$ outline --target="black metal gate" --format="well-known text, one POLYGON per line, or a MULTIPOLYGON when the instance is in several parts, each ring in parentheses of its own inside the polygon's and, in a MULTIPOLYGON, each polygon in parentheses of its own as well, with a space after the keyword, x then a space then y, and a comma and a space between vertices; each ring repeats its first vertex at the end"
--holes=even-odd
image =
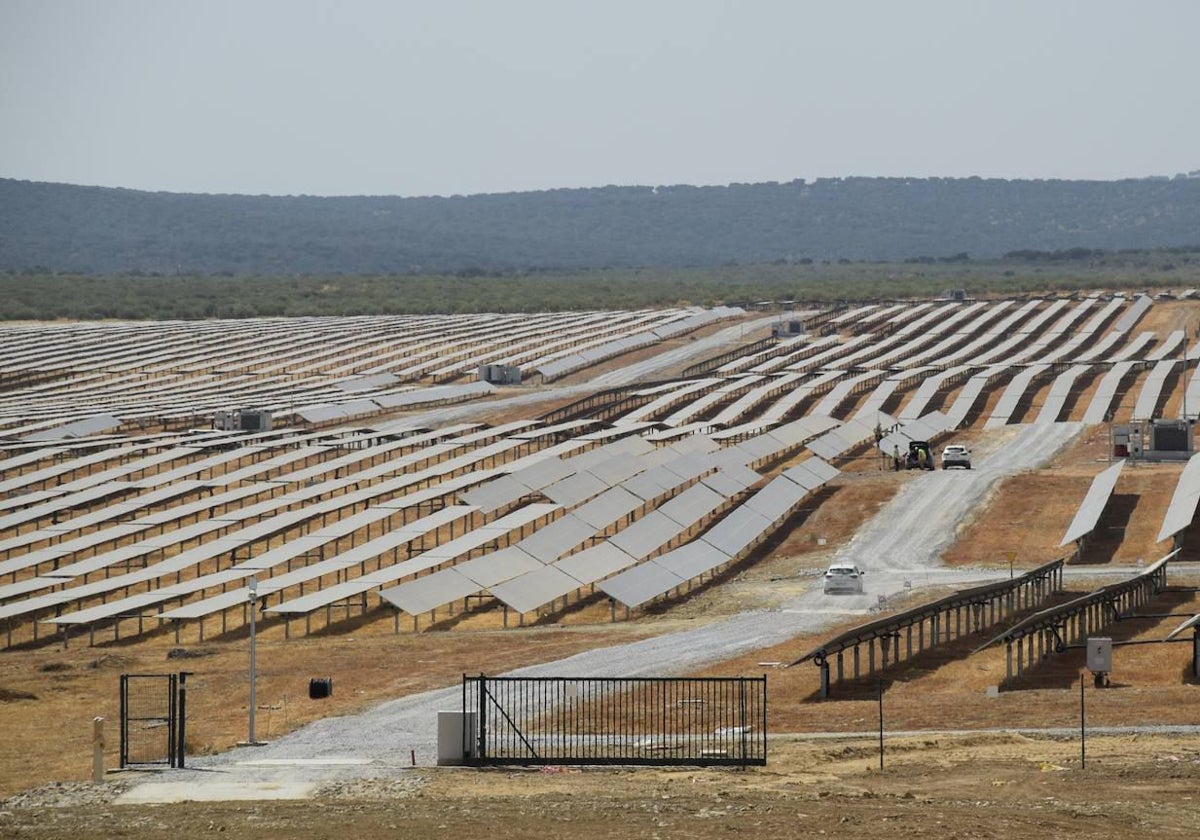
POLYGON ((469 745, 468 761, 481 765, 766 765, 766 677, 732 678, 544 678, 463 676, 464 744, 469 745))
POLYGON ((120 768, 132 765, 163 765, 171 767, 183 767, 186 729, 186 697, 185 690, 187 671, 179 674, 120 675, 120 768))

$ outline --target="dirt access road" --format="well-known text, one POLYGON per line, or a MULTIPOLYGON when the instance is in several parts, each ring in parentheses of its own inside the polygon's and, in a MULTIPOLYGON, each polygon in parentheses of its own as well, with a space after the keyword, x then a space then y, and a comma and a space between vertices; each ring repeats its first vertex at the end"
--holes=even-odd
POLYGON ((502 770, 420 769, 393 778, 328 786, 313 800, 285 802, 197 802, 151 806, 115 805, 105 799, 126 783, 117 781, 93 790, 87 805, 77 788, 45 788, 6 803, 0 815, 0 837, 28 839, 114 837, 152 840, 202 836, 311 839, 354 836, 356 840, 477 834, 497 838, 609 837, 702 838, 731 836, 860 838, 868 836, 1081 838, 1193 837, 1200 822, 1200 739, 1156 736, 1088 738, 1086 766, 1081 766, 1079 742, 998 734, 887 739, 883 772, 874 740, 772 740, 770 766, 745 770, 670 769, 502 770))

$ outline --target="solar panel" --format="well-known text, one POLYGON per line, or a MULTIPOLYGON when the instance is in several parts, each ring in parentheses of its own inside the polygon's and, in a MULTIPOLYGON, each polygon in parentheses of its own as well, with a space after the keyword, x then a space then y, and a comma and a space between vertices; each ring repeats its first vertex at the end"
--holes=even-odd
POLYGON ((608 455, 643 455, 655 451, 655 446, 642 438, 631 434, 609 444, 602 448, 608 455))
POLYGON ((1168 335, 1166 339, 1159 344, 1151 353, 1146 356, 1146 360, 1155 362, 1166 359, 1180 349, 1186 340, 1186 333, 1182 330, 1175 330, 1168 335))
POLYGON ((601 480, 608 486, 614 486, 640 472, 646 465, 638 458, 625 453, 590 466, 587 471, 601 480))
POLYGON ((639 474, 621 484, 624 489, 646 501, 652 500, 674 489, 680 482, 680 478, 662 467, 654 467, 639 474))
POLYGON ((263 570, 268 569, 297 557, 319 552, 322 546, 334 538, 329 536, 324 538, 314 535, 303 535, 290 540, 282 545, 270 550, 254 556, 238 564, 240 568, 263 570))
POLYGON ((636 607, 687 582, 654 562, 649 562, 628 570, 600 584, 600 589, 616 600, 629 607, 636 607))
POLYGON ((1200 626, 1200 614, 1198 614, 1181 623, 1167 635, 1166 640, 1170 640, 1185 630, 1193 627, 1200 626))
POLYGON ((242 580, 253 573, 245 570, 229 569, 211 575, 166 586, 130 596, 119 600, 51 618, 49 622, 62 625, 75 625, 91 623, 119 615, 138 611, 143 608, 194 593, 204 589, 242 580))
POLYGON ((848 449, 852 448, 853 444, 842 435, 837 429, 828 432, 807 444, 807 449, 814 454, 826 459, 832 460, 848 449))
POLYGON ((770 432, 747 440, 737 444, 736 448, 746 455, 747 462, 752 462, 771 457, 790 445, 773 436, 770 432))
POLYGON ((989 429, 997 428, 1006 425, 1034 380, 1052 367, 1048 364, 1036 364, 1030 366, 1016 375, 1004 390, 991 415, 986 422, 984 428, 989 429))
POLYGON ((378 389, 390 385, 398 384, 399 380, 395 375, 387 373, 381 373, 368 376, 355 377, 333 383, 335 387, 347 392, 354 393, 378 389))
POLYGON ((803 466, 810 471, 826 482, 835 478, 841 474, 837 468, 819 458, 813 457, 802 462, 803 466))
POLYGON ((941 434, 953 428, 947 416, 938 410, 926 414, 902 427, 902 431, 913 440, 933 440, 941 434))
POLYGON ((636 558, 644 558, 671 540, 685 529, 659 511, 653 511, 609 539, 610 543, 636 558))
POLYGON ((671 445, 672 449, 680 454, 701 454, 713 452, 722 448, 715 440, 702 434, 693 434, 671 445))
POLYGON ((1077 378, 1090 370, 1090 365, 1078 364, 1061 373, 1053 382, 1035 421, 1039 423, 1051 423, 1056 422, 1070 396, 1074 383, 1077 378))
POLYGON ((734 557, 756 540, 771 526, 771 522, 761 514, 742 506, 733 511, 702 536, 703 540, 729 556, 734 557))
POLYGON ((55 428, 23 436, 21 440, 39 441, 57 440, 95 435, 121 426, 122 422, 119 418, 108 414, 101 414, 74 421, 55 428))
POLYGON ((731 557, 701 540, 686 544, 651 561, 684 580, 693 579, 729 561, 731 557))
POLYGON ((561 559, 551 565, 570 576, 581 584, 588 584, 602 579, 636 564, 636 559, 609 542, 602 542, 585 550, 561 559))
POLYGON ((1154 417, 1161 393, 1166 381, 1178 363, 1175 359, 1169 359, 1157 362, 1144 383, 1131 415, 1132 420, 1143 419, 1148 420, 1154 417))
POLYGON ((787 478, 782 476, 778 476, 743 503, 743 507, 760 514, 767 520, 773 523, 785 516, 804 498, 808 491, 787 478))
POLYGON ((971 377, 963 387, 946 413, 954 427, 964 422, 986 387, 1009 370, 1009 365, 996 365, 986 369, 982 372, 971 377))
POLYGON ((609 488, 608 484, 587 471, 583 471, 556 482, 541 490, 544 496, 565 507, 572 507, 603 492, 609 488))
POLYGON ((491 592, 497 599, 520 613, 530 612, 553 600, 576 590, 580 587, 580 582, 553 566, 544 566, 509 581, 491 587, 491 592))
POLYGON ((338 406, 327 404, 319 404, 299 408, 294 411, 295 415, 310 423, 319 423, 339 419, 346 416, 342 409, 338 406))
POLYGON ((1091 402, 1085 412, 1082 422, 1092 424, 1104 422, 1109 414, 1110 407, 1116 396, 1121 381, 1133 368, 1136 363, 1129 361, 1124 361, 1115 363, 1110 371, 1103 376, 1099 384, 1091 402))
POLYGON ((1187 528, 1194 518, 1197 506, 1200 501, 1200 455, 1193 455, 1188 461, 1181 474, 1156 541, 1161 541, 1173 536, 1187 528))
POLYGON ((1123 459, 1097 475, 1094 479, 1085 497, 1059 545, 1064 546, 1069 544, 1093 531, 1108 502, 1125 462, 1123 459))
POLYGON ((410 615, 419 615, 443 605, 478 592, 480 588, 474 581, 459 573, 456 568, 442 570, 395 587, 379 591, 380 598, 410 615))
POLYGON ((575 517, 588 523, 598 532, 618 522, 623 518, 642 507, 645 501, 621 487, 613 487, 572 511, 575 517))
POLYGON ((512 479, 534 490, 539 490, 571 474, 575 471, 561 459, 552 457, 540 461, 511 474, 512 479))
POLYGON ((473 581, 481 588, 488 588, 499 583, 512 579, 542 566, 541 562, 514 545, 458 564, 453 569, 473 581))
POLYGON ((715 466, 710 456, 706 454, 690 454, 671 459, 662 464, 662 468, 684 481, 698 477, 714 470, 715 466))
POLYGON ((510 476, 504 476, 460 494, 459 499, 464 503, 477 506, 483 513, 491 513, 528 495, 532 492, 529 488, 510 476))
POLYGON ((1153 300, 1149 296, 1143 295, 1138 295, 1130 307, 1116 323, 1113 328, 1116 332, 1121 333, 1127 332, 1133 328, 1144 313, 1151 307, 1153 300))
POLYGON ((595 535, 595 527, 569 513, 539 529, 519 542, 518 546, 529 555, 544 563, 548 563, 560 557, 595 535))
POLYGON ((685 528, 697 523, 727 502, 726 498, 701 484, 696 484, 656 509, 661 513, 685 528))
POLYGON ((701 484, 707 487, 725 498, 730 498, 741 492, 747 486, 742 482, 735 480, 726 470, 722 469, 702 479, 701 484))

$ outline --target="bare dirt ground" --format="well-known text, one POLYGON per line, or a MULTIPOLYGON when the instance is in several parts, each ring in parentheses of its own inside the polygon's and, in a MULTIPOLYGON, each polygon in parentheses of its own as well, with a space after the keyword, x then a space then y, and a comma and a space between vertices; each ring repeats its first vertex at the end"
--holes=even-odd
POLYGON ((509 838, 600 837, 710 838, 735 835, 858 838, 866 836, 1027 837, 1066 838, 1192 837, 1200 818, 1200 742, 1169 737, 1111 737, 1088 740, 1086 755, 1071 741, 1002 734, 895 738, 886 743, 881 770, 877 743, 873 740, 821 741, 782 739, 773 744, 770 766, 745 770, 667 769, 599 769, 543 771, 417 770, 405 782, 330 788, 313 800, 301 802, 186 803, 148 808, 105 804, 54 806, 54 791, 42 792, 40 808, 7 806, 0 813, 0 833, 11 838, 130 837, 150 839, 217 835, 259 838, 432 837, 454 832, 509 838))

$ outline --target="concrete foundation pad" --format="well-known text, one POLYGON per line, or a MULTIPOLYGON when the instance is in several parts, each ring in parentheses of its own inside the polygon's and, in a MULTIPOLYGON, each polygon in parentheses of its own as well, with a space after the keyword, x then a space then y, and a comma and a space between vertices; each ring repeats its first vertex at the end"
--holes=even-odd
POLYGON ((156 782, 141 784, 125 792, 114 800, 114 804, 168 804, 189 801, 242 801, 265 800, 293 800, 309 798, 318 785, 314 782, 256 782, 231 780, 197 782, 156 782))
POLYGON ((372 759, 364 758, 281 758, 279 759, 271 759, 251 760, 236 762, 240 766, 356 766, 372 764, 372 759))

